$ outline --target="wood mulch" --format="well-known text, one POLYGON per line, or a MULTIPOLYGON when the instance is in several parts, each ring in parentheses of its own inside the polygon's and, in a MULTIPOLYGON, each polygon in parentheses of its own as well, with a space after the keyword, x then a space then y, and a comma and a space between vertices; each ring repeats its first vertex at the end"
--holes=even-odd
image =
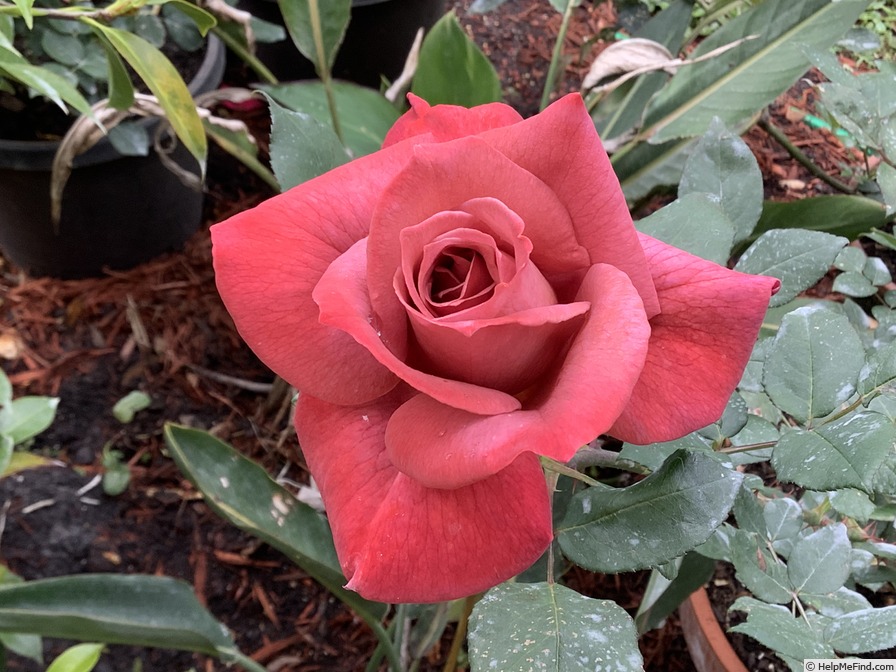
MULTIPOLYGON (((26 277, 0 257, 0 362, 14 384, 16 395, 47 394, 61 397, 57 422, 36 441, 33 449, 70 467, 25 472, 0 482, 0 508, 9 501, 0 549, 2 560, 27 579, 86 571, 146 572, 178 576, 192 583, 201 602, 234 631, 239 647, 274 672, 361 671, 376 643, 370 631, 328 593, 269 548, 232 529, 208 510, 166 456, 160 428, 166 420, 204 427, 262 463, 269 472, 301 483, 307 479, 288 426, 289 394, 270 387, 274 377, 242 343, 215 290, 207 225, 268 199, 272 191, 231 158, 216 150, 211 157, 204 225, 180 252, 168 254, 133 270, 91 279, 66 281, 26 277), (132 472, 131 486, 119 497, 107 497, 97 488, 79 492, 102 468, 103 446, 121 451, 132 472), (149 393, 153 403, 127 426, 110 416, 114 402, 135 388, 149 393)), ((492 60, 507 87, 506 99, 526 115, 536 112, 560 17, 542 0, 510 0, 496 14, 470 15, 470 0, 451 3, 465 27, 492 60)), ((575 90, 616 19, 611 2, 585 2, 576 12, 564 50, 568 60, 558 94, 575 90)), ((771 108, 776 123, 824 168, 835 174, 855 159, 832 135, 809 128, 788 111, 793 107, 812 112, 811 89, 796 87, 771 108)), ((746 137, 760 162, 770 196, 792 198, 829 190, 792 161, 764 132, 754 128, 746 137)), ((97 668, 99 672, 130 669, 139 657, 146 671, 195 668, 207 672, 224 669, 218 662, 188 654, 114 647, 97 668)), ((660 629, 641 639, 647 670, 692 670, 675 615, 660 629)), ((614 600, 634 613, 648 574, 642 573, 605 577, 576 573, 575 582, 589 595, 614 600)), ((450 644, 450 630, 420 669, 425 671, 442 669, 450 644)), ((237 111, 258 133, 263 144, 267 128, 263 111, 237 111)), ((10 662, 10 670, 36 671, 37 667, 20 661, 10 662)), ((236 84, 246 73, 231 65, 227 80, 236 84)))

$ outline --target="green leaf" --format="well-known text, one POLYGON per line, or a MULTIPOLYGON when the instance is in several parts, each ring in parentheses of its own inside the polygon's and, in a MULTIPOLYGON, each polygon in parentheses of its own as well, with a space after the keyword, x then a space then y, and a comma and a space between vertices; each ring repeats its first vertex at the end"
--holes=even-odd
POLYGON ((832 286, 832 291, 844 294, 851 297, 862 298, 871 296, 877 293, 877 288, 872 284, 868 278, 861 273, 851 272, 846 272, 837 275, 832 286))
POLYGON ((281 551, 292 561, 334 593, 340 599, 360 613, 380 615, 384 606, 361 599, 357 594, 342 588, 346 581, 340 570, 329 527, 325 519, 313 509, 297 500, 293 495, 273 481, 260 466, 239 454, 231 447, 203 431, 168 424, 165 428, 165 440, 178 467, 203 494, 207 503, 215 512, 241 529, 255 536, 281 551))
POLYGON ((707 540, 715 529, 720 525, 731 508, 743 477, 710 455, 678 451, 669 458, 660 469, 641 481, 629 487, 613 490, 590 488, 575 496, 557 530, 557 537, 564 554, 575 563, 590 570, 604 572, 628 571, 652 567, 682 555, 707 540))
POLYGON ((864 364, 865 354, 860 338, 846 317, 817 304, 796 309, 785 316, 766 357, 763 372, 763 384, 768 395, 780 409, 802 422, 826 416, 846 401, 855 393, 859 374, 864 364))
POLYGON ((15 445, 22 443, 44 431, 52 424, 59 402, 59 398, 38 396, 26 396, 13 400, 10 405, 12 411, 6 423, 0 427, 0 434, 4 434, 10 437, 15 445))
POLYGON ((33 18, 32 7, 34 3, 34 0, 13 0, 13 4, 17 7, 24 20, 26 25, 30 31, 33 27, 33 18))
POLYGON ((862 274, 874 285, 878 287, 888 284, 892 281, 892 276, 883 260, 877 257, 869 257, 862 270, 862 274))
POLYGON ((868 259, 867 255, 862 248, 852 245, 848 245, 840 251, 834 261, 833 266, 842 271, 858 272, 861 273, 868 259))
POLYGON ((859 390, 862 395, 867 395, 896 379, 896 341, 892 341, 869 355, 866 363, 861 372, 859 380, 859 390))
POLYGON ((777 277, 782 283, 780 290, 771 300, 770 307, 782 306, 795 298, 799 293, 813 285, 826 274, 840 250, 848 243, 846 238, 821 232, 798 229, 773 229, 762 234, 746 251, 735 266, 735 270, 747 273, 777 277))
POLYGON ((794 617, 786 607, 770 605, 748 597, 740 597, 732 604, 731 610, 745 611, 748 615, 747 621, 731 628, 731 632, 740 632, 748 635, 779 654, 798 661, 810 658, 834 658, 834 651, 821 637, 818 631, 810 626, 805 619, 794 617))
POLYGON ((709 453, 713 452, 709 442, 695 432, 673 441, 642 445, 626 443, 620 453, 621 458, 631 460, 647 467, 653 471, 659 469, 666 460, 676 451, 683 450, 709 453))
POLYGON ((803 526, 803 517, 802 510, 798 503, 788 496, 768 501, 763 508, 763 515, 765 522, 765 530, 767 538, 772 542, 796 539, 803 526))
POLYGON ((825 640, 836 650, 850 655, 880 650, 896 646, 896 605, 850 612, 836 618, 829 624, 824 633, 825 640))
POLYGON ((271 164, 282 191, 307 181, 349 161, 348 153, 330 126, 317 120, 310 115, 288 110, 270 99, 269 103, 272 119, 271 142, 271 164))
POLYGON ((762 213, 754 231, 753 237, 774 229, 805 228, 854 239, 875 227, 882 227, 886 220, 885 207, 877 201, 863 196, 838 194, 834 195, 821 195, 789 202, 764 201, 762 213))
POLYGON ((78 65, 85 58, 85 49, 84 44, 76 35, 61 34, 51 30, 47 30, 41 34, 41 47, 47 56, 58 63, 70 67, 78 65))
POLYGON ((783 481, 795 483, 809 489, 824 491, 850 487, 869 492, 873 491, 872 479, 887 457, 896 439, 896 428, 887 417, 875 412, 860 411, 851 413, 836 421, 810 431, 794 429, 783 434, 773 454, 772 463, 779 478, 783 481))
POLYGON ((685 165, 678 191, 679 197, 696 192, 713 194, 734 227, 734 242, 739 242, 749 237, 757 223, 763 208, 763 189, 762 176, 756 160, 746 143, 736 134, 726 129, 718 120, 714 118, 708 130, 695 145, 685 165))
POLYGON ((885 162, 881 162, 877 171, 876 180, 879 186, 885 205, 885 214, 888 217, 896 212, 896 168, 885 162))
POLYGON ((749 39, 721 55, 691 66, 680 68, 669 84, 652 102, 646 114, 644 134, 651 136, 651 142, 659 143, 676 138, 699 135, 707 129, 712 118, 717 116, 727 125, 735 125, 770 103, 793 84, 810 66, 799 45, 803 44, 822 49, 829 47, 853 24, 867 5, 866 0, 767 0, 729 21, 700 44, 689 57, 694 59, 724 45, 755 35, 757 39, 749 39))
POLYGON ((845 525, 838 523, 818 529, 796 542, 788 558, 787 568, 789 580, 796 591, 820 594, 832 593, 842 587, 849 575, 849 565, 851 546, 845 525))
POLYGON ((186 0, 148 0, 147 5, 163 5, 177 10, 190 19, 203 37, 207 35, 208 31, 217 25, 217 20, 214 14, 193 3, 186 0))
POLYGON ((51 71, 47 68, 33 65, 20 56, 4 49, 0 48, 0 75, 5 75, 35 90, 39 94, 50 100, 66 113, 69 111, 66 103, 85 116, 93 116, 90 104, 78 90, 63 77, 51 71))
POLYGON ((46 637, 146 646, 154 646, 218 655, 219 651, 233 649, 233 644, 225 628, 212 617, 198 602, 189 584, 166 577, 110 574, 81 574, 0 586, 0 630, 8 632, 30 632, 46 637))
POLYGON ((314 64, 319 75, 330 72, 343 39, 350 18, 351 0, 277 0, 279 5, 287 30, 300 52, 314 64))
POLYGON ((873 229, 868 233, 862 235, 889 249, 896 250, 896 236, 878 229, 873 229))
MULTIPOLYGON (((716 565, 715 561, 697 552, 691 552, 683 557, 677 576, 670 581, 665 579, 655 581, 664 583, 662 591, 654 600, 649 603, 642 601, 635 618, 635 623, 640 634, 661 626, 662 622, 696 590, 705 584, 713 575, 716 565)), ((654 570, 651 580, 659 574, 654 570)))
POLYGON ((589 672, 609 666, 620 672, 642 670, 642 658, 637 645, 634 623, 623 609, 611 601, 587 598, 561 585, 544 583, 529 584, 507 583, 488 591, 475 607, 470 617, 469 656, 472 672, 528 672, 532 670, 562 670, 566 672, 589 672))
POLYGON ((132 421, 136 413, 149 407, 152 401, 151 397, 142 391, 137 390, 133 390, 117 401, 114 405, 112 409, 113 416, 121 423, 128 423, 132 421))
POLYGON ((786 567, 775 559, 766 548, 758 534, 737 529, 730 539, 730 553, 731 561, 735 568, 737 579, 755 595, 766 602, 786 605, 792 599, 786 567))
MULTIPOLYGON (((333 82, 332 88, 345 144, 354 159, 378 151, 388 131, 399 117, 397 109, 377 91, 347 82, 333 82)), ((316 81, 304 81, 278 85, 266 85, 259 88, 284 107, 309 115, 322 124, 332 128, 332 121, 323 84, 316 81)))
POLYGON ((866 493, 850 488, 845 488, 828 493, 831 506, 839 513, 852 519, 861 524, 865 524, 875 512, 875 505, 866 493))
MULTIPOLYGON (((624 84, 608 96, 602 99, 592 113, 596 128, 604 141, 616 138, 631 130, 639 122, 650 99, 668 80, 669 76, 661 71, 642 75, 634 81, 624 84)), ((633 37, 650 39, 661 44, 671 51, 676 53, 680 48, 693 11, 692 5, 685 0, 674 0, 667 8, 652 17, 634 33, 633 37)))
POLYGON ((656 145, 641 142, 613 154, 611 161, 627 200, 631 202, 636 202, 646 197, 655 190, 672 185, 678 184, 691 147, 696 141, 692 139, 684 139, 656 145))
POLYGON ((727 264, 735 232, 734 225, 728 217, 715 196, 705 193, 689 193, 638 221, 636 225, 638 230, 671 245, 718 264, 727 264))
POLYGON ((20 656, 28 658, 43 666, 43 643, 41 638, 35 635, 16 633, 4 633, 0 632, 0 647, 4 647, 10 651, 20 656))
POLYGON ((500 81, 494 68, 488 59, 468 36, 460 25, 454 12, 449 10, 430 30, 422 44, 417 67, 412 86, 412 92, 432 104, 451 104, 469 107, 501 100, 502 94, 500 81))
POLYGON ((872 608, 870 602, 861 594, 847 588, 842 587, 830 594, 818 595, 804 592, 800 597, 803 602, 816 608, 822 615, 832 618, 848 613, 872 608))
POLYGON ((172 63, 152 44, 135 34, 107 26, 90 19, 82 19, 105 37, 137 73, 158 100, 177 136, 199 164, 204 176, 207 150, 207 141, 203 125, 188 87, 172 63))
POLYGON ((108 65, 108 92, 109 104, 117 110, 128 110, 134 103, 134 86, 129 73, 120 55, 107 38, 100 33, 99 41, 105 52, 108 65))
POLYGON ((91 672, 99 660, 105 646, 104 644, 88 643, 84 643, 70 647, 66 650, 55 659, 47 669, 47 672, 91 672))
POLYGON ((735 499, 732 511, 739 529, 750 532, 754 532, 761 535, 765 535, 766 531, 766 525, 763 507, 758 501, 754 491, 742 484, 735 499))

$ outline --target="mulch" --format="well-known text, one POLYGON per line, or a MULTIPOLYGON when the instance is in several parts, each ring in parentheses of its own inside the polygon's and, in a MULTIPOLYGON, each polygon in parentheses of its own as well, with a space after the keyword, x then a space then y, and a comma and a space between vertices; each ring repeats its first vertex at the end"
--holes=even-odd
MULTIPOLYGON (((105 277, 67 281, 28 277, 0 258, 0 362, 14 384, 16 395, 47 394, 61 397, 57 422, 35 442, 34 450, 72 467, 25 472, 0 483, 0 504, 10 502, 0 548, 3 561, 27 579, 84 571, 147 572, 181 577, 191 582, 200 601, 235 632, 240 648, 273 671, 308 672, 315 670, 361 670, 376 644, 369 630, 328 593, 273 551, 229 527, 208 510, 166 456, 160 428, 168 420, 205 428, 262 463, 269 472, 301 483, 307 479, 289 427, 289 393, 272 385, 274 377, 242 343, 215 290, 207 226, 271 197, 272 191, 230 157, 217 150, 211 157, 203 228, 183 248, 127 272, 109 272, 105 277), (120 451, 133 474, 128 491, 110 498, 97 489, 79 492, 102 468, 103 446, 120 451), (114 402, 135 388, 149 393, 153 403, 127 426, 110 416, 114 402)), ((507 87, 505 99, 526 115, 536 113, 560 17, 540 0, 510 0, 495 14, 471 15, 468 0, 452 3, 462 24, 491 59, 507 87)), ((802 83, 787 93, 770 109, 773 120, 823 168, 838 176, 856 157, 831 134, 807 126, 793 109, 814 112, 812 88, 802 83)), ((576 12, 564 50, 567 61, 558 93, 574 90, 617 23, 611 2, 585 2, 576 12)), ((759 160, 769 197, 790 199, 830 191, 830 186, 809 175, 764 132, 754 127, 745 137, 759 160)), ((96 670, 129 670, 138 657, 146 670, 223 669, 216 661, 186 654, 115 647, 96 670)), ((675 615, 662 627, 641 639, 647 670, 692 670, 675 615)), ((588 595, 615 600, 633 613, 646 583, 647 573, 602 577, 575 572, 574 581, 588 595)), ((420 670, 442 670, 450 644, 450 629, 420 670)), ((267 128, 263 112, 232 111, 257 131, 263 147, 267 128)), ((232 84, 245 74, 232 68, 227 72, 232 84)), ((37 666, 16 662, 9 669, 36 670, 37 666)))

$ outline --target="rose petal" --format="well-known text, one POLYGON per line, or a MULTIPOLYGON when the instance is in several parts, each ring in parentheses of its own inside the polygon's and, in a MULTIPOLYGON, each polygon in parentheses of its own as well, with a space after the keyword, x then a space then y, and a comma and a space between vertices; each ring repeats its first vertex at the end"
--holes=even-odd
POLYGON ((433 108, 424 100, 413 94, 407 94, 411 109, 399 118, 387 134, 383 143, 384 148, 406 139, 415 138, 419 141, 432 142, 442 142, 480 133, 486 130, 507 126, 519 122, 522 118, 512 107, 499 103, 494 103, 468 108, 451 105, 439 105, 433 108))
POLYGON ((299 389, 334 403, 361 403, 381 395, 395 385, 398 379, 348 335, 318 322, 319 311, 310 294, 330 263, 368 233, 371 211, 386 185, 405 164, 412 147, 406 143, 356 160, 211 227, 215 273, 218 290, 243 339, 267 366, 299 389), (352 185, 350 197, 346 197, 346 185, 352 185))
MULTIPOLYGON (((593 122, 579 94, 569 94, 551 105, 541 113, 508 128, 485 132, 480 136, 512 161, 538 178, 554 192, 571 217, 578 241, 589 251, 591 263, 607 263, 625 271, 641 294, 649 318, 658 313, 659 305, 621 187, 595 130, 593 122)), ((527 235, 532 236, 527 225, 527 235)))
POLYGON ((489 320, 470 320, 458 322, 445 322, 427 319, 413 311, 409 311, 412 326, 421 355, 418 366, 431 373, 512 394, 521 392, 537 381, 566 349, 571 339, 584 322, 581 317, 587 313, 590 306, 586 301, 569 304, 559 304, 528 310, 489 320))
MULTIPOLYGON (((367 295, 366 274, 367 255, 366 239, 362 239, 332 263, 313 290, 314 301, 318 304, 321 323, 337 328, 347 333, 379 362, 414 388, 450 405, 477 413, 503 413, 518 409, 521 403, 514 397, 499 391, 431 375, 408 366, 403 360, 404 354, 385 339, 385 333, 374 315, 367 295)), ((402 326, 406 325, 406 317, 402 315, 402 326)))
POLYGON ((647 361, 628 407, 609 431, 615 437, 636 444, 673 440, 716 421, 720 417, 746 366, 771 297, 780 285, 778 279, 735 272, 687 253, 642 234, 641 239, 657 289, 662 312, 651 320, 651 335, 647 361))
POLYGON ((431 490, 395 470, 385 454, 383 434, 390 414, 406 397, 406 390, 398 389, 371 405, 358 408, 337 407, 302 394, 297 402, 295 424, 302 450, 321 492, 333 532, 335 546, 350 588, 366 598, 389 603, 446 601, 481 592, 508 579, 532 565, 551 543, 552 531, 550 504, 544 477, 536 457, 524 454, 501 472, 476 484, 453 490, 431 490))
POLYGON ((607 265, 596 265, 586 274, 578 299, 592 303, 588 318, 574 340, 556 376, 531 392, 521 411, 486 417, 448 407, 422 394, 409 400, 392 415, 386 433, 386 446, 391 460, 399 470, 428 487, 445 488, 460 487, 497 473, 523 453, 530 451, 565 462, 583 445, 608 429, 625 408, 644 364, 650 330, 639 294, 625 274, 607 265))
MULTIPOLYGON (((393 334, 393 325, 401 325, 404 310, 396 297, 393 285, 395 271, 401 264, 400 233, 405 229, 420 224, 437 213, 453 210, 472 199, 487 198, 497 199, 525 223, 524 235, 532 242, 531 259, 546 277, 578 270, 582 272, 589 266, 587 253, 577 240, 565 208, 546 185, 477 138, 469 137, 438 145, 418 146, 406 169, 392 182, 383 194, 371 225, 368 247, 368 280, 371 302, 391 342, 399 342, 405 334, 399 326, 393 334)), ((572 300, 572 296, 561 297, 562 301, 572 300)), ((644 256, 638 246, 637 254, 644 256)))

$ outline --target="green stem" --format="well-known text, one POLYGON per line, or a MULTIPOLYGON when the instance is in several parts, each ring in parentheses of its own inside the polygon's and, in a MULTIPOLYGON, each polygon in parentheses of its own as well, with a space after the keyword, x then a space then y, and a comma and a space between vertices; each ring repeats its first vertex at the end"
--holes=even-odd
POLYGON ((771 136, 798 162, 802 165, 813 175, 837 190, 847 194, 856 194, 856 189, 844 183, 828 174, 817 165, 810 158, 791 142, 788 137, 763 114, 757 123, 766 132, 771 136))
POLYGON ((555 42, 549 67, 545 82, 540 104, 541 111, 546 108, 550 101, 550 97, 555 85, 559 74, 558 70, 562 61, 562 55, 565 38, 573 11, 579 4, 581 0, 568 0, 556 41, 555 42))
POLYGON ((398 653, 393 646, 389 634, 379 621, 371 619, 369 621, 363 614, 359 614, 373 631, 379 643, 378 649, 381 648, 389 662, 389 669, 393 672, 403 672, 402 665, 398 653))
POLYGON ((457 664, 462 644, 466 637, 467 624, 474 605, 479 596, 470 596, 465 599, 464 603, 463 612, 460 616, 448 656, 442 672, 455 672, 457 668, 457 664))
POLYGON ((734 446, 719 448, 717 452, 725 454, 732 454, 752 451, 753 450, 758 450, 766 448, 773 447, 777 444, 777 440, 773 441, 761 442, 739 446, 734 446))
POLYGON ((240 42, 228 33, 215 26, 212 31, 226 46, 242 60, 265 82, 271 84, 278 84, 277 78, 265 65, 240 42))
POLYGON ((326 96, 334 131, 343 146, 345 143, 337 111, 330 70, 325 53, 322 28, 318 0, 308 0, 309 15, 318 62, 318 73, 325 91, 326 96))

